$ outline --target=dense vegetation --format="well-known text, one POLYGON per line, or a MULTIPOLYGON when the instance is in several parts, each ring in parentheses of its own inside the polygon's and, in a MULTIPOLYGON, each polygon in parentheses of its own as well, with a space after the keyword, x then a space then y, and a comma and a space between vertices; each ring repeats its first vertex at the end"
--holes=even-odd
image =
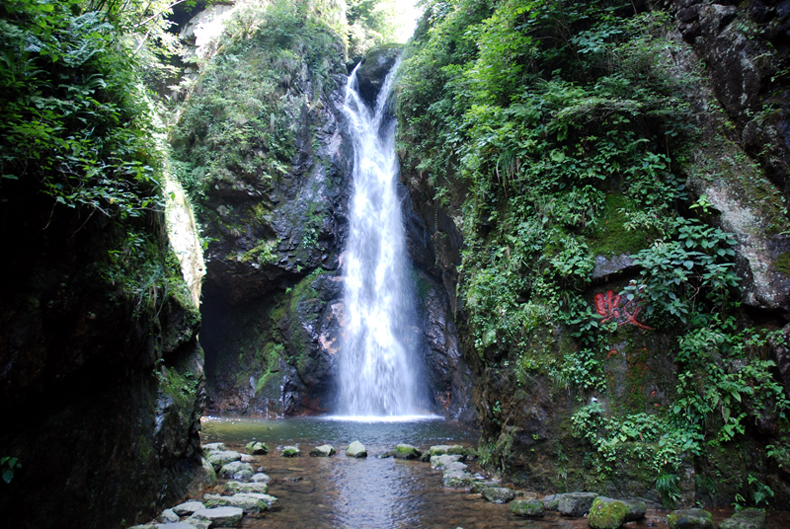
MULTIPOLYGON (((526 387, 545 377, 557 392, 568 389, 578 396, 570 420, 574 434, 589 443, 584 461, 596 481, 614 477, 623 461, 632 461, 670 504, 679 498, 679 477, 693 460, 703 479, 697 487, 713 496, 717 483, 709 481, 717 462, 713 454, 761 420, 774 423, 774 443, 788 434, 788 400, 765 350, 775 327, 754 326, 739 310, 732 236, 707 223, 717 216, 704 195, 691 199, 685 184, 693 150, 701 140, 692 102, 702 77, 673 75, 673 56, 682 52, 683 43, 668 37, 668 16, 643 4, 612 1, 431 0, 401 69, 398 98, 399 144, 406 175, 432 190, 432 199, 450 214, 465 238, 458 288, 459 310, 467 337, 466 350, 478 357, 479 373, 500 369, 526 387), (645 359, 636 360, 640 349, 674 359, 676 374, 667 402, 644 397, 640 384, 626 400, 617 397, 605 366, 612 353, 628 358, 630 374, 646 375, 645 359), (614 294, 594 299, 596 260, 631 256, 623 276, 608 285, 614 294), (669 351, 651 339, 652 335, 668 336, 669 351), (606 407, 589 396, 606 397, 608 391, 612 399, 606 407), (617 310, 632 316, 632 320, 616 322, 617 310)), ((487 437, 494 442, 516 412, 498 401, 478 404, 487 437)), ((738 492, 737 502, 766 505, 774 492, 751 473, 738 492)), ((506 435, 490 454, 490 463, 507 467, 506 435)), ((558 447, 553 455, 555 468, 563 467, 567 458, 558 447)))

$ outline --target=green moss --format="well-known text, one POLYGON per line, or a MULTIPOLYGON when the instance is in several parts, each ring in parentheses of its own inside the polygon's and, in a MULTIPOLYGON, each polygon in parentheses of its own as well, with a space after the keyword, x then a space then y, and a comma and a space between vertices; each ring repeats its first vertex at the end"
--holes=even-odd
POLYGON ((624 523, 629 511, 628 507, 622 502, 617 500, 611 501, 606 501, 598 497, 593 502, 588 515, 588 522, 593 529, 617 529, 624 523))
POLYGON ((777 257, 774 263, 775 270, 780 273, 786 276, 790 277, 790 252, 781 252, 777 257))
POLYGON ((188 407, 195 397, 199 383, 198 377, 192 372, 187 370, 182 373, 173 367, 162 366, 157 373, 157 377, 159 381, 160 391, 171 396, 178 405, 184 408, 188 407))
POLYGON ((273 374, 279 370, 279 359, 284 351, 284 346, 280 343, 267 343, 263 351, 264 360, 266 366, 266 370, 258 379, 255 386, 255 394, 259 393, 273 374))
POLYGON ((633 254, 648 246, 652 234, 639 230, 628 231, 625 227, 627 220, 627 212, 637 211, 638 207, 622 194, 614 193, 606 196, 606 204, 597 228, 588 240, 590 251, 595 256, 604 256, 608 257, 614 255, 633 254))
POLYGON ((279 256, 275 249, 277 244, 277 240, 268 240, 260 243, 250 250, 237 256, 237 261, 242 262, 247 262, 253 260, 262 265, 275 263, 278 260, 279 256))

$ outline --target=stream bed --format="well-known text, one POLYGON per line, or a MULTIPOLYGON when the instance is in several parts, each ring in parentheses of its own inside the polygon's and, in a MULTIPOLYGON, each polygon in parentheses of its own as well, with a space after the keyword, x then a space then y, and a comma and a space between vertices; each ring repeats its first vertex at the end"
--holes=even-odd
MULTIPOLYGON (((270 476, 269 493, 278 498, 274 509, 259 516, 244 516, 242 528, 313 529, 405 529, 409 528, 474 529, 521 528, 544 529, 590 529, 586 518, 565 518, 549 512, 544 519, 528 520, 512 516, 506 504, 489 503, 479 494, 442 487, 442 471, 432 469, 428 463, 379 457, 399 443, 410 443, 423 450, 437 444, 460 444, 467 447, 477 445, 478 432, 438 418, 410 418, 393 421, 320 418, 263 419, 205 417, 202 422, 202 443, 224 442, 228 449, 245 453, 244 446, 251 441, 263 441, 269 445, 269 454, 254 457, 253 466, 270 476), (357 439, 367 448, 368 458, 358 459, 345 456, 345 448, 357 439), (311 448, 323 444, 332 444, 339 453, 329 458, 307 456, 311 448), (304 454, 298 458, 281 457, 283 446, 298 445, 304 454)), ((627 528, 648 528, 667 529, 665 509, 649 509, 645 519, 625 524, 627 528)), ((773 513, 769 514, 769 528, 787 527, 790 520, 786 513, 773 513)), ((713 511, 716 524, 732 514, 731 509, 713 511)), ((466 461, 473 473, 485 474, 473 461, 466 461)), ((221 493, 224 489, 224 479, 208 492, 221 493)))

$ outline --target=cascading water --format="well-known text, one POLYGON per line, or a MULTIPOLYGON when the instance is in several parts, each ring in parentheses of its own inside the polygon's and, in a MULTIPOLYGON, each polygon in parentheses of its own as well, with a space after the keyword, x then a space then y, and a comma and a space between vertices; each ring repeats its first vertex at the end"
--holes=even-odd
POLYGON ((414 305, 400 201, 395 187, 399 170, 394 146, 395 120, 387 110, 387 103, 397 63, 385 80, 372 112, 358 94, 357 69, 350 76, 346 92, 345 111, 349 119, 349 129, 354 145, 353 195, 351 207, 349 237, 346 251, 344 303, 348 321, 339 360, 339 394, 338 413, 350 416, 397 416, 415 414, 417 407, 418 379, 420 360, 415 352, 417 348, 414 305))

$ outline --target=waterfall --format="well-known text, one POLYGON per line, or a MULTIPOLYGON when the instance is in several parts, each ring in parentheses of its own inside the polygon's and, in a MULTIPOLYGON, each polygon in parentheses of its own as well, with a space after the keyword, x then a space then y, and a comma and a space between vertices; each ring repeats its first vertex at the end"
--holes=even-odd
POLYGON ((349 132, 354 145, 353 196, 350 208, 349 236, 345 255, 344 300, 347 322, 339 360, 339 395, 338 410, 341 415, 360 416, 402 416, 416 413, 419 374, 422 361, 417 353, 420 341, 416 337, 414 298, 400 202, 396 187, 399 171, 394 142, 396 122, 386 106, 397 65, 388 75, 372 111, 358 94, 357 67, 349 78, 344 109, 349 121, 349 132))

